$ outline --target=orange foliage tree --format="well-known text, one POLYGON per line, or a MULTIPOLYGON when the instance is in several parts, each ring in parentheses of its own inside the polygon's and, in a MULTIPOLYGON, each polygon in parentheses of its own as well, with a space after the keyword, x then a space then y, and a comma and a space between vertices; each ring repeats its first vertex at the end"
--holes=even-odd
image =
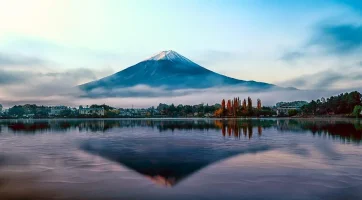
POLYGON ((224 112, 222 108, 220 108, 216 110, 214 114, 216 117, 222 117, 224 112))
POLYGON ((252 100, 249 96, 248 99, 248 103, 247 107, 249 112, 252 111, 252 100))
POLYGON ((232 111, 232 105, 231 107, 232 103, 231 105, 231 100, 228 100, 227 105, 227 114, 230 115, 232 111))
MULTIPOLYGON (((252 100, 249 96, 248 98, 241 101, 239 97, 234 97, 233 99, 229 99, 226 103, 225 99, 222 100, 222 105, 220 109, 215 111, 215 116, 220 116, 218 117, 225 116, 231 116, 235 117, 240 116, 240 114, 244 115, 244 116, 253 114, 252 100)), ((261 100, 259 99, 257 99, 257 109, 260 110, 261 110, 262 105, 261 104, 261 100)))
POLYGON ((246 111, 247 107, 246 100, 244 98, 242 106, 243 111, 246 111))
POLYGON ((261 110, 262 105, 261 104, 261 100, 259 99, 257 99, 257 109, 260 110, 261 110))

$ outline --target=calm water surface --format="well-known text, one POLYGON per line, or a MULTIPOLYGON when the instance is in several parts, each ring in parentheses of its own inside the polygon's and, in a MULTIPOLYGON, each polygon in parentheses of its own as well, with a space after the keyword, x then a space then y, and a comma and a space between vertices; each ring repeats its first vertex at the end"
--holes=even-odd
POLYGON ((171 199, 329 199, 362 199, 362 122, 355 120, 259 120, 220 120, 198 119, 177 120, 173 119, 133 120, 119 119, 121 120, 6 120, 0 121, 0 199, 171 199))

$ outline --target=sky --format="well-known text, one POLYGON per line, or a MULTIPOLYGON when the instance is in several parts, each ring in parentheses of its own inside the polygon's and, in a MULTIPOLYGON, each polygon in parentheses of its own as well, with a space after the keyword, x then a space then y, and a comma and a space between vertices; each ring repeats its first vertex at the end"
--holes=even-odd
POLYGON ((285 87, 294 87, 305 90, 322 91, 347 91, 358 88, 362 81, 362 2, 358 0, 308 0, 300 1, 278 0, 152 0, 136 0, 132 1, 120 0, 27 0, 0 0, 0 103, 7 104, 22 102, 34 102, 41 97, 42 102, 59 103, 67 102, 64 93, 74 89, 74 86, 107 76, 133 65, 163 50, 173 50, 206 68, 231 77, 244 80, 252 80, 270 83, 285 87))

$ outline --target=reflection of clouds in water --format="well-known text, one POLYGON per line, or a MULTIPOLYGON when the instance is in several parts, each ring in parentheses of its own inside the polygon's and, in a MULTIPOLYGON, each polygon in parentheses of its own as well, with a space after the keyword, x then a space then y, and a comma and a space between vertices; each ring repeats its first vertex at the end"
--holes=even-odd
POLYGON ((72 169, 77 168, 82 169, 87 168, 88 171, 101 172, 106 172, 104 171, 113 172, 121 172, 130 171, 117 163, 103 158, 100 156, 95 155, 86 153, 83 151, 78 151, 78 150, 73 153, 73 156, 78 159, 79 159, 79 163, 76 165, 69 167, 68 165, 67 169, 72 169))
POLYGON ((305 157, 309 157, 310 155, 310 154, 309 150, 305 147, 306 146, 301 144, 297 141, 291 141, 291 142, 287 147, 289 152, 297 155, 305 157))
POLYGON ((30 162, 29 161, 25 156, 21 156, 16 154, 8 153, 3 153, 1 154, 0 155, 0 168, 9 168, 9 166, 24 166, 29 165, 30 162))
POLYGON ((315 146, 316 146, 320 153, 324 155, 326 158, 334 160, 343 160, 343 156, 338 153, 334 148, 334 143, 332 146, 332 144, 321 141, 317 141, 315 146))
POLYGON ((42 174, 31 166, 30 161, 24 156, 20 156, 16 154, 0 154, 0 199, 49 199, 55 197, 56 191, 52 191, 51 189, 43 187, 38 187, 37 182, 42 180, 42 174))
MULTIPOLYGON (((277 149, 257 154, 250 154, 237 156, 223 162, 222 165, 216 165, 211 167, 213 171, 217 171, 225 176, 226 180, 230 179, 230 185, 234 179, 238 180, 238 185, 244 185, 248 190, 257 191, 257 193, 246 195, 245 199, 265 199, 265 197, 272 198, 275 194, 277 200, 281 197, 288 196, 298 197, 301 199, 312 199, 317 196, 323 199, 351 199, 348 197, 353 197, 359 199, 362 193, 356 189, 359 188, 362 177, 361 175, 356 174, 356 166, 362 164, 360 159, 351 164, 352 159, 347 163, 340 160, 334 160, 327 162, 329 159, 324 157, 319 151, 315 144, 306 144, 305 147, 310 153, 310 157, 306 157, 288 152, 282 149, 277 149), (235 173, 229 174, 230 170, 232 172, 238 171, 244 173, 235 173), (352 165, 354 168, 348 168, 352 165)), ((204 172, 208 175, 201 177, 212 184, 221 178, 218 174, 204 172)), ((354 159, 358 158, 357 154, 354 159)), ((228 180, 223 183, 227 184, 228 180)), ((244 190, 243 194, 248 191, 244 190)))
POLYGON ((350 145, 343 143, 334 143, 334 145, 333 146, 335 151, 340 154, 344 154, 347 153, 353 155, 362 155, 362 148, 358 145, 350 145))
MULTIPOLYGON (((260 152, 257 154, 249 154, 241 155, 237 156, 225 161, 225 164, 236 167, 236 166, 245 167, 250 167, 255 166, 253 167, 268 168, 300 168, 305 169, 303 168, 316 169, 328 169, 332 167, 325 163, 317 162, 309 162, 310 159, 313 159, 313 157, 307 157, 289 152, 282 149, 273 149, 264 152, 260 152)), ((318 154, 313 154, 317 152, 314 148, 310 146, 305 148, 310 152, 314 152, 312 154, 316 155, 315 159, 319 158, 318 154)))

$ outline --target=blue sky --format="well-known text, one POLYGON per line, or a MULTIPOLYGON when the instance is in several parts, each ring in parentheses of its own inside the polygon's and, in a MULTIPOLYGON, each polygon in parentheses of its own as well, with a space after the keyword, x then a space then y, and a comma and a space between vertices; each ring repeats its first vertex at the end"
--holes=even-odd
POLYGON ((355 87, 362 82, 362 3, 357 0, 334 0, 326 1, 310 0, 300 1, 278 0, 185 0, 181 1, 165 0, 122 1, 116 0, 56 0, 52 1, 44 0, 0 0, 0 83, 2 87, 2 98, 18 95, 16 83, 29 83, 29 76, 34 87, 45 84, 45 79, 51 83, 65 83, 75 85, 106 76, 130 66, 160 51, 172 49, 201 65, 216 72, 244 80, 253 80, 306 89, 346 89, 355 87), (36 77, 42 77, 41 83, 36 83, 36 77))

